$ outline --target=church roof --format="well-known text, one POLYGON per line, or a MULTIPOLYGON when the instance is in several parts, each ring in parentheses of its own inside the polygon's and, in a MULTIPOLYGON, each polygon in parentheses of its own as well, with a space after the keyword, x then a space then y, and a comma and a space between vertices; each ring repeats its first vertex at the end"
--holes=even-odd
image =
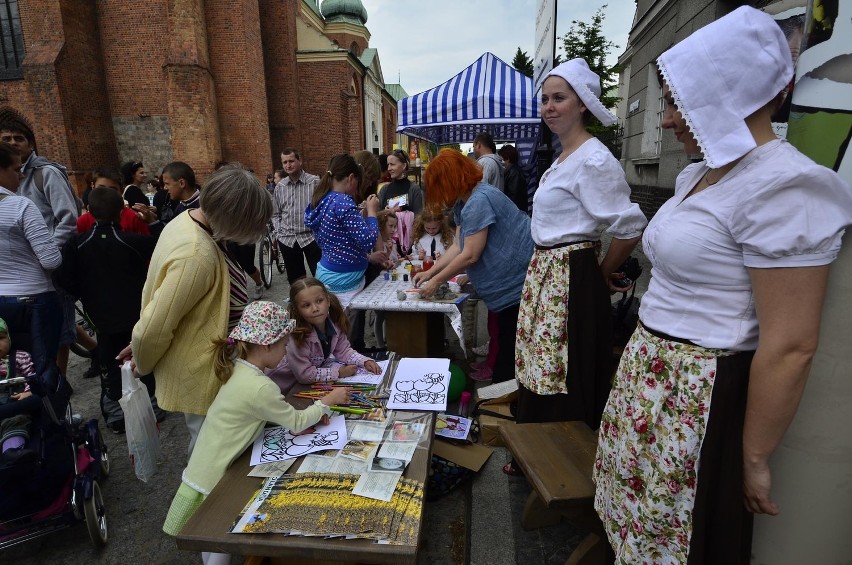
POLYGON ((409 96, 401 84, 395 83, 385 83, 385 89, 394 99, 398 101, 409 96))
POLYGON ((366 48, 361 55, 360 58, 361 63, 366 67, 370 67, 377 54, 377 49, 373 48, 366 48))
POLYGON ((321 9, 325 20, 329 22, 346 22, 364 26, 367 21, 367 12, 360 0, 323 0, 321 9))

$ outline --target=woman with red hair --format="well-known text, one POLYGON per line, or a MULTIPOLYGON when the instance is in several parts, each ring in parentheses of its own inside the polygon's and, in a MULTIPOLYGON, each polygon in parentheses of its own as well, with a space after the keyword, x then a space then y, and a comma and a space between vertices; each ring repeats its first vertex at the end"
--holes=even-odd
POLYGON ((490 311, 498 314, 499 350, 493 373, 493 382, 500 382, 514 378, 515 339, 521 292, 528 264, 533 251, 529 218, 522 212, 498 189, 482 181, 482 171, 476 162, 451 149, 444 149, 432 162, 424 173, 427 203, 430 208, 437 209, 453 206, 454 220, 457 227, 455 242, 430 270, 419 273, 414 278, 415 284, 421 287, 421 297, 431 297, 440 285, 461 272, 466 272, 490 311))

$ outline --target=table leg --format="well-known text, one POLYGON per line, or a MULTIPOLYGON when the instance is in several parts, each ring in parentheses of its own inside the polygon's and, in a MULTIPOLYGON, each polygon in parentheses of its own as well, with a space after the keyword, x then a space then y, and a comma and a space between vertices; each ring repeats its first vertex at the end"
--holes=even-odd
POLYGON ((388 350, 396 353, 403 357, 438 357, 443 354, 444 346, 444 314, 427 312, 403 312, 385 311, 386 337, 388 350))

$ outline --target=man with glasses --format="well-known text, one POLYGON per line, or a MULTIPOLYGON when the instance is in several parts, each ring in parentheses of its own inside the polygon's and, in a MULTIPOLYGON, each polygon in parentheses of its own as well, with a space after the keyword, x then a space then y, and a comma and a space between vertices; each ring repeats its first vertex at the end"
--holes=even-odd
POLYGON ((297 150, 292 148, 284 148, 281 153, 282 166, 286 176, 276 185, 273 195, 274 207, 273 224, 278 245, 284 261, 289 284, 307 274, 304 264, 306 259, 312 276, 315 274, 317 265, 321 257, 321 250, 314 238, 313 232, 304 225, 304 214, 315 188, 319 182, 319 177, 303 171, 301 157, 297 150))

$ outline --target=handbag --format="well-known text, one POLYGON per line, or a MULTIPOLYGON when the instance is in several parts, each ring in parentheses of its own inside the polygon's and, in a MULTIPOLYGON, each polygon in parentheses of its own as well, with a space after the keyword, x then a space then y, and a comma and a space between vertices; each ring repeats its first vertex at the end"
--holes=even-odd
POLYGON ((137 477, 144 482, 148 481, 156 471, 160 452, 159 435, 159 430, 147 389, 134 375, 129 362, 125 362, 121 369, 122 379, 122 394, 119 403, 124 413, 128 450, 131 462, 137 477))

